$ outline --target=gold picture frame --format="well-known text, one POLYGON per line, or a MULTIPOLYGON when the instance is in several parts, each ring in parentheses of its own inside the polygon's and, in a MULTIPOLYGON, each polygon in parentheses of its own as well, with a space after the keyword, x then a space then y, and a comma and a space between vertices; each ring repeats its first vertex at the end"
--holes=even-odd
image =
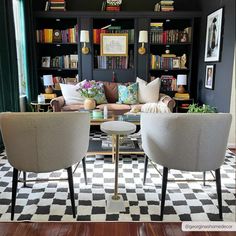
POLYGON ((128 34, 126 33, 101 33, 100 38, 101 36, 100 55, 103 56, 128 56, 128 34))

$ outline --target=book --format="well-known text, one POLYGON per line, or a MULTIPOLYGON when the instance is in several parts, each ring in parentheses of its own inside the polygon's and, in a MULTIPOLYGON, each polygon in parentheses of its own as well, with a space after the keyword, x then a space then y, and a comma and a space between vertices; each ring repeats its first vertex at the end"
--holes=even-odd
POLYGON ((175 93, 175 97, 173 98, 180 99, 190 99, 190 94, 188 93, 175 93))

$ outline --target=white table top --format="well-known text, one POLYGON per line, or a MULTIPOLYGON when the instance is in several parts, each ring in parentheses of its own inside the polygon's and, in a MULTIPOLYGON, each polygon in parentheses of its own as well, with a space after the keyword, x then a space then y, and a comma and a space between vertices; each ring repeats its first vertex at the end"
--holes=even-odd
POLYGON ((132 133, 136 131, 136 125, 132 123, 123 121, 110 121, 102 123, 100 127, 102 131, 110 135, 127 135, 132 133))

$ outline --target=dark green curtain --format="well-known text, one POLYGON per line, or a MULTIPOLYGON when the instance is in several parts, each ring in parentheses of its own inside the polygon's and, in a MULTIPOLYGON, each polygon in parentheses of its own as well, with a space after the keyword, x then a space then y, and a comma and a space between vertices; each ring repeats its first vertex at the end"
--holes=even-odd
MULTIPOLYGON (((13 14, 12 1, 8 0, 0 0, 0 23, 1 27, 0 40, 0 112, 11 111, 19 111, 19 100, 18 79, 17 64, 16 45, 15 40, 14 21, 13 14)), ((0 136, 0 150, 3 150, 3 145, 1 135, 0 136)))

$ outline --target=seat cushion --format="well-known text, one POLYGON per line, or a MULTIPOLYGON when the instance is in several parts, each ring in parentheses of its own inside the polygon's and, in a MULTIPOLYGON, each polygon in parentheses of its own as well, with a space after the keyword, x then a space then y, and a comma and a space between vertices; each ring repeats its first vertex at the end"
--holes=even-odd
POLYGON ((61 111, 65 111, 63 112, 68 111, 77 111, 81 109, 84 109, 84 104, 73 104, 71 105, 66 105, 62 107, 61 111))
POLYGON ((158 102, 159 98, 160 85, 161 83, 160 78, 157 78, 152 81, 149 83, 143 80, 138 77, 137 77, 136 81, 138 84, 138 95, 139 103, 149 103, 158 102))
POLYGON ((128 105, 124 104, 113 103, 109 103, 107 104, 102 104, 97 106, 96 108, 103 110, 105 105, 106 107, 107 105, 107 109, 110 111, 114 111, 119 110, 121 111, 122 110, 127 111, 125 110, 129 110, 132 108, 128 105))

